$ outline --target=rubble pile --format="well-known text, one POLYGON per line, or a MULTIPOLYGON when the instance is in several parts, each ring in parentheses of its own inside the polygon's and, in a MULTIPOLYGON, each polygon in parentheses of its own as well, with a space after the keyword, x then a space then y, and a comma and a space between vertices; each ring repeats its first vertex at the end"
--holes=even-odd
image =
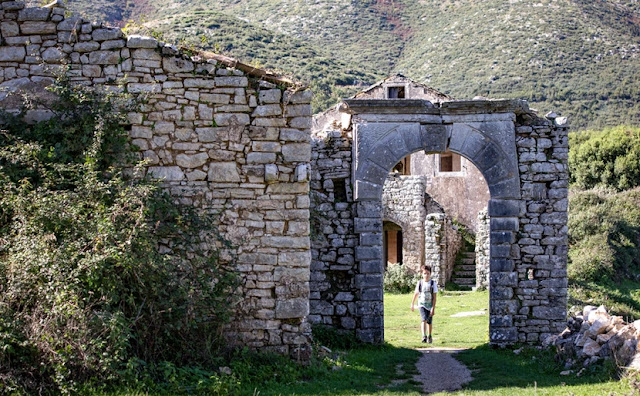
POLYGON ((640 320, 630 323, 626 323, 621 316, 613 316, 608 314, 605 307, 585 306, 583 310, 568 318, 567 327, 561 334, 548 337, 544 342, 544 346, 555 346, 558 354, 566 363, 565 367, 568 371, 562 371, 565 375, 573 373, 573 369, 585 367, 604 359, 613 360, 616 366, 640 370, 640 354, 638 354, 638 342, 640 338, 640 320))

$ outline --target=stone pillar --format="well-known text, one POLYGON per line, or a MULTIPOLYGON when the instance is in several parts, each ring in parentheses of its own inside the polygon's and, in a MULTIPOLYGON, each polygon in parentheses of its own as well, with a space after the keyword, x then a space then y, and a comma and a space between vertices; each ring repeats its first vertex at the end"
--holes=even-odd
POLYGON ((359 244, 356 248, 356 256, 357 274, 355 278, 355 283, 357 302, 357 319, 359 323, 356 334, 360 340, 370 343, 382 343, 384 339, 383 298, 383 274, 384 268, 382 264, 382 210, 380 201, 359 201, 357 205, 357 216, 355 220, 354 230, 359 238, 359 244))
POLYGON ((513 316, 518 313, 519 302, 514 296, 514 289, 518 284, 518 274, 515 270, 514 259, 519 258, 519 249, 513 243, 520 224, 519 219, 521 212, 521 200, 491 199, 489 203, 490 229, 491 233, 490 242, 490 342, 495 345, 512 344, 518 340, 518 331, 514 324, 513 316))

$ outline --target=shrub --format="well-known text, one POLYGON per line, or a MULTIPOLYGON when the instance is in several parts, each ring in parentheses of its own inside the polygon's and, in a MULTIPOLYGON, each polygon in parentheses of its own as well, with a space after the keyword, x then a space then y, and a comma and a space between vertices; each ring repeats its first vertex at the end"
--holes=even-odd
POLYGON ((39 392, 54 389, 70 392, 82 381, 114 381, 137 375, 141 367, 165 361, 180 364, 210 363, 217 359, 216 338, 229 315, 231 292, 238 283, 230 265, 219 262, 219 247, 230 248, 217 232, 214 217, 178 204, 162 191, 158 183, 138 177, 126 177, 120 164, 127 164, 136 176, 143 170, 135 161, 135 152, 127 143, 127 134, 122 125, 129 98, 71 86, 63 80, 51 88, 61 99, 48 104, 54 115, 50 120, 31 125, 24 122, 24 112, 18 116, 2 115, 6 130, 0 132, 0 304, 0 392, 22 391, 39 392))
POLYGON ((583 189, 589 189, 597 186, 615 189, 619 191, 640 186, 640 128, 636 128, 620 126, 599 131, 588 131, 570 134, 570 141, 571 149, 569 153, 569 164, 571 172, 571 182, 577 187, 583 189))
POLYGON ((595 189, 572 193, 570 198, 569 227, 569 277, 574 281, 619 281, 624 278, 637 275, 640 271, 640 187, 629 191, 617 192, 595 189))
POLYGON ((398 264, 390 265, 384 275, 384 291, 394 293, 407 293, 413 291, 417 283, 420 278, 419 274, 413 274, 406 266, 398 264))

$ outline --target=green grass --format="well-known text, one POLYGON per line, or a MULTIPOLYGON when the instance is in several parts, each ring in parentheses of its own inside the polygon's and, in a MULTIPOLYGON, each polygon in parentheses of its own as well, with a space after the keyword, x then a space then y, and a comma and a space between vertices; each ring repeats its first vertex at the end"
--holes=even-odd
POLYGON ((128 388, 124 387, 108 392, 84 389, 83 393, 103 396, 191 394, 274 395, 380 395, 419 396, 419 386, 411 377, 417 373, 415 364, 421 355, 415 347, 457 347, 470 348, 455 355, 472 371, 473 381, 453 395, 623 395, 633 394, 634 379, 614 380, 611 367, 596 367, 587 371, 580 378, 575 375, 563 376, 559 374, 564 368, 555 360, 552 351, 540 351, 534 348, 525 349, 517 355, 511 349, 494 349, 487 344, 488 332, 488 315, 461 317, 450 317, 455 313, 488 309, 488 292, 444 292, 439 294, 434 322, 434 345, 425 345, 420 342, 419 313, 410 311, 411 294, 385 294, 385 345, 361 347, 344 351, 333 350, 328 357, 317 359, 307 368, 282 358, 256 357, 245 355, 232 366, 239 384, 233 392, 214 393, 203 388, 199 391, 193 383, 185 382, 183 386, 128 388))
MULTIPOLYGON (((436 310, 433 320, 433 335, 434 343, 430 346, 453 347, 460 347, 469 348, 479 346, 488 342, 488 335, 489 317, 488 313, 489 299, 488 291, 482 292, 442 292, 437 295, 436 310), (462 312, 482 311, 484 309, 485 315, 461 317, 451 317, 451 315, 462 312)), ((384 297, 385 301, 385 341, 395 346, 407 348, 426 347, 421 342, 420 324, 421 320, 418 309, 411 313, 410 306, 413 294, 391 294, 387 293, 384 297)))

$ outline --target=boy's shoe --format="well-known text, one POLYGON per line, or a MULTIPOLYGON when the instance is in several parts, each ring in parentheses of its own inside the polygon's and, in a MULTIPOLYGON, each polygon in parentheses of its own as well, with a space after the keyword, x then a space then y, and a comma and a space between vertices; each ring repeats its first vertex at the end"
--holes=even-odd
POLYGON ((432 342, 432 337, 430 334, 428 337, 428 341, 427 341, 430 345, 432 342))
POLYGON ((426 343, 427 341, 427 336, 424 336, 422 340, 422 343, 426 343))

